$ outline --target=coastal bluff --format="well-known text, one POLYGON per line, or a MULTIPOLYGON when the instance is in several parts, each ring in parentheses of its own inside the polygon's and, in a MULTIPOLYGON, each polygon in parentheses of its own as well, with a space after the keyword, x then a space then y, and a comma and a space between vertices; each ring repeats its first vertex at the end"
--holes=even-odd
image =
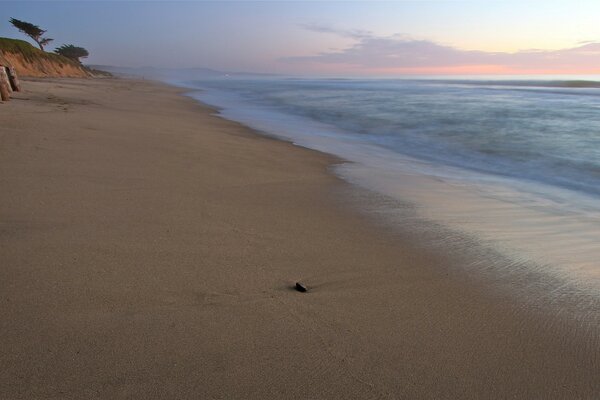
POLYGON ((94 72, 86 68, 77 62, 56 54, 42 51, 34 47, 26 41, 6 38, 0 38, 0 62, 6 63, 12 66, 16 71, 19 76, 28 77, 89 77, 94 76, 94 72))

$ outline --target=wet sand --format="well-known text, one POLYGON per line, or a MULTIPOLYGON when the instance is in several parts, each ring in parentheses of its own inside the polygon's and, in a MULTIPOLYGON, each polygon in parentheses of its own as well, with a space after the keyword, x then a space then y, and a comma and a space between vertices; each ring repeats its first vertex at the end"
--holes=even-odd
POLYGON ((400 234, 355 210, 354 190, 327 172, 334 158, 261 136, 243 126, 213 116, 214 111, 180 95, 180 90, 155 83, 124 80, 60 80, 25 80, 26 91, 0 107, 0 330, 0 397, 10 399, 283 399, 448 398, 590 399, 600 397, 600 348, 597 333, 551 307, 532 307, 501 287, 507 282, 479 279, 458 265, 450 243, 445 252, 424 242, 415 247, 409 231, 400 234), (311 289, 300 294, 290 288, 299 279, 311 289))

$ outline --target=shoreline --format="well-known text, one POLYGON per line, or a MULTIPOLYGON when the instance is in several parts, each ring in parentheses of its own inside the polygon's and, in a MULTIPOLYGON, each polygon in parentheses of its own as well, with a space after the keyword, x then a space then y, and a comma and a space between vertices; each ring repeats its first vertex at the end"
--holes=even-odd
MULTIPOLYGON (((534 234, 517 234, 503 245, 479 224, 459 225, 443 214, 458 215, 460 220, 477 208, 483 214, 487 208, 480 203, 490 202, 489 210, 508 207, 501 204, 510 200, 496 198, 476 187, 456 187, 434 175, 416 174, 398 169, 393 170, 407 181, 398 187, 391 179, 375 179, 376 185, 370 182, 374 175, 360 177, 373 167, 363 158, 354 159, 330 152, 327 146, 321 149, 287 134, 279 134, 267 125, 260 128, 248 124, 246 120, 237 118, 231 109, 205 102, 200 94, 205 89, 157 80, 157 82, 183 90, 182 94, 203 106, 213 110, 215 116, 229 122, 239 124, 259 136, 289 144, 297 148, 331 158, 327 172, 341 182, 344 188, 336 200, 340 204, 351 203, 347 211, 367 216, 369 224, 374 223, 388 234, 397 237, 411 248, 426 252, 430 250, 443 255, 455 271, 457 278, 476 286, 485 287, 500 298, 508 298, 548 318, 560 318, 574 329, 584 329, 592 342, 600 344, 600 300, 598 276, 577 270, 593 267, 593 254, 585 258, 587 265, 561 265, 552 262, 557 260, 538 257, 544 252, 538 249, 532 252, 514 250, 509 247, 520 240, 529 241, 534 234), (410 229, 404 228, 410 220, 410 229)), ((545 224, 543 215, 537 215, 534 209, 528 209, 489 218, 497 224, 511 226, 511 220, 525 219, 539 231, 545 224), (536 217, 542 221, 533 222, 536 217)), ((550 248, 556 255, 565 250, 558 240, 554 248, 550 248)), ((511 237, 510 229, 505 234, 511 237)), ((415 159, 419 163, 424 161, 415 159)))
POLYGON ((153 82, 110 80, 25 80, 26 92, 10 104, 12 115, 0 115, 7 132, 2 134, 1 178, 7 190, 0 197, 2 216, 2 256, 9 262, 1 277, 7 305, 1 315, 9 330, 1 352, 8 355, 0 364, 0 391, 15 398, 124 398, 196 398, 200 396, 218 398, 507 398, 589 398, 600 391, 597 338, 539 310, 531 309, 448 264, 448 257, 426 244, 417 250, 408 240, 353 210, 359 192, 327 171, 335 158, 263 135, 240 124, 213 115, 214 111, 183 95, 184 91, 153 82), (288 288, 300 279, 311 288, 305 296, 288 288))
POLYGON ((551 276, 556 282, 553 288, 572 286, 578 290, 584 289, 590 294, 597 294, 600 287, 600 276, 597 272, 596 261, 600 255, 595 239, 600 235, 600 211, 595 200, 587 194, 549 185, 545 183, 520 181, 501 175, 489 175, 482 171, 435 163, 430 160, 417 158, 357 138, 340 127, 279 110, 274 106, 257 105, 215 84, 206 86, 173 82, 175 86, 190 89, 186 95, 205 104, 217 107, 217 114, 226 119, 240 122, 271 137, 291 142, 301 147, 333 155, 347 161, 333 167, 334 173, 344 181, 403 203, 408 201, 418 207, 423 218, 473 237, 502 253, 506 257, 531 265, 535 272, 551 276))

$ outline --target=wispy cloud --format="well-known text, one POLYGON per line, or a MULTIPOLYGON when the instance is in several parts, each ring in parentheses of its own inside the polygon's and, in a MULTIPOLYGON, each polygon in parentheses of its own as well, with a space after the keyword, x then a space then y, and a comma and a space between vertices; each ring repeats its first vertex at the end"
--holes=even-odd
POLYGON ((330 33, 345 37, 357 39, 361 39, 373 36, 373 33, 369 31, 352 29, 344 29, 336 28, 330 25, 325 24, 313 23, 308 23, 306 24, 301 24, 300 26, 305 29, 311 31, 322 33, 330 33))
POLYGON ((368 70, 404 70, 435 69, 486 66, 508 71, 525 73, 534 71, 565 72, 600 70, 600 42, 579 43, 576 47, 553 50, 525 50, 511 53, 465 50, 427 40, 418 40, 403 35, 377 36, 370 32, 357 30, 342 30, 324 25, 309 24, 304 26, 305 29, 323 33, 334 34, 354 39, 356 43, 342 50, 327 51, 312 56, 288 57, 284 61, 294 63, 342 64, 368 70))

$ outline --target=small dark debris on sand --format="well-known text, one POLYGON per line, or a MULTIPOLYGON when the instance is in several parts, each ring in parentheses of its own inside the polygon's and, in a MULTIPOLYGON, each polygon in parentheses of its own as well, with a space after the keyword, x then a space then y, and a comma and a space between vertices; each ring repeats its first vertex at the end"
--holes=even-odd
POLYGON ((296 290, 303 293, 308 291, 307 287, 303 284, 299 282, 296 282, 295 287, 296 290))

